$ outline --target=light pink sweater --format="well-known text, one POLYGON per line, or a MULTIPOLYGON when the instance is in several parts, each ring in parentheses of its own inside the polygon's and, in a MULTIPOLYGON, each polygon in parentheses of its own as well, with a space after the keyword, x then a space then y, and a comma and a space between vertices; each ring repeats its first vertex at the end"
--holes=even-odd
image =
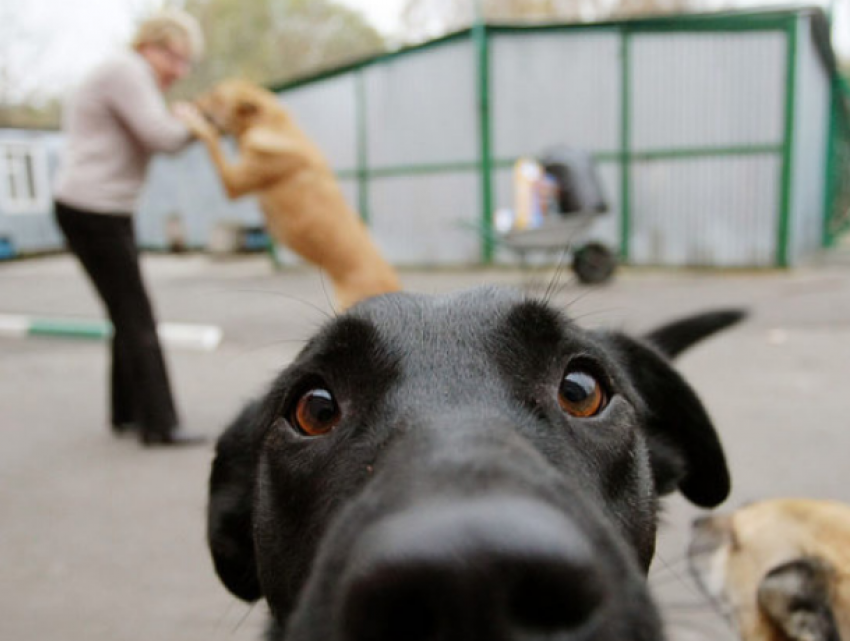
POLYGON ((55 198, 70 206, 99 213, 132 215, 143 186, 150 157, 157 152, 177 152, 192 140, 188 129, 171 114, 157 85, 154 73, 147 61, 134 50, 128 50, 101 65, 88 75, 64 105, 63 128, 66 135, 63 157, 54 187, 55 198))

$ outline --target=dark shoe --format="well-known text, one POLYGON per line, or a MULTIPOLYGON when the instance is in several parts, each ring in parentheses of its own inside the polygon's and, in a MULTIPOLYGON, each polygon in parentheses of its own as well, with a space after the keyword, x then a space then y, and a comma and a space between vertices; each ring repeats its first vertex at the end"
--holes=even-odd
POLYGON ((134 422, 129 421, 125 422, 113 423, 111 427, 112 433, 116 436, 124 436, 130 434, 135 434, 139 432, 140 426, 134 422))
POLYGON ((188 431, 183 428, 176 428, 167 432, 151 431, 145 431, 141 432, 141 441, 146 446, 191 446, 204 444, 208 439, 204 434, 188 431))

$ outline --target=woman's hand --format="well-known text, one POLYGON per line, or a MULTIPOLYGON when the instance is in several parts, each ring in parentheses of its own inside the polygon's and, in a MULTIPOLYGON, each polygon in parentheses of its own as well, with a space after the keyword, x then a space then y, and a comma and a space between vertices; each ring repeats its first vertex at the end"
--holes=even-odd
POLYGON ((173 105, 172 110, 173 114, 188 128, 195 137, 203 141, 217 139, 219 135, 217 130, 195 106, 188 102, 179 102, 173 105))

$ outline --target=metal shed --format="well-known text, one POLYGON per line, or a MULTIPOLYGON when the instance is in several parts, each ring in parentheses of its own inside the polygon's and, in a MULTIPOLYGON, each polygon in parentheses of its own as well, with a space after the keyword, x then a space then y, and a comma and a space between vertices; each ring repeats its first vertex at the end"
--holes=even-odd
MULTIPOLYGON (((400 265, 467 265, 514 260, 489 234, 495 210, 512 205, 512 165, 519 156, 536 154, 558 144, 591 151, 597 162, 611 210, 596 223, 595 236, 618 249, 622 259, 630 264, 763 267, 796 265, 830 243, 843 229, 850 200, 838 175, 850 173, 850 131, 824 13, 817 7, 679 16, 623 22, 534 26, 480 25, 423 45, 405 49, 275 88, 306 130, 326 152, 352 204, 361 212, 390 261, 400 265)), ((165 245, 166 220, 180 217, 190 245, 203 246, 218 221, 235 220, 247 226, 262 223, 253 200, 228 203, 202 150, 195 147, 180 157, 155 162, 139 219, 141 242, 154 247, 165 245)))
POLYGON ((0 128, 0 260, 10 258, 19 254, 34 253, 58 249, 61 245, 61 236, 52 218, 51 180, 57 166, 62 137, 57 131, 32 129, 0 128))

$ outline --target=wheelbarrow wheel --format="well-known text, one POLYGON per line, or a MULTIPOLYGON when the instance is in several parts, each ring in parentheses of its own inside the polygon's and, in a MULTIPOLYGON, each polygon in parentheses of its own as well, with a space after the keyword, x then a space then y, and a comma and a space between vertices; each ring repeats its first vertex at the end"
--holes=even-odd
POLYGON ((588 243, 574 252, 573 263, 572 267, 579 281, 585 284, 599 284, 610 280, 614 273, 617 264, 616 257, 607 247, 599 243, 588 243))

